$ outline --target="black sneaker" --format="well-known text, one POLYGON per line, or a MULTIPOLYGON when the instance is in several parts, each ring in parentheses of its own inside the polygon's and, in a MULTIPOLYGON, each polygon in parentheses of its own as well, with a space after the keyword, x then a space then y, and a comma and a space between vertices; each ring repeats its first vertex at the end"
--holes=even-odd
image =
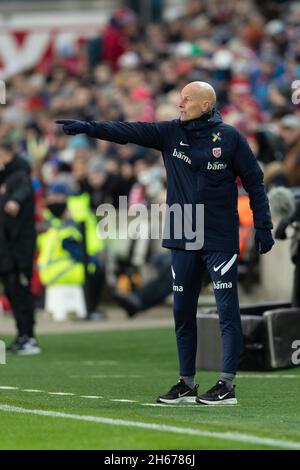
POLYGON ((40 354, 41 353, 41 349, 37 342, 36 338, 32 337, 24 336, 20 342, 17 349, 14 352, 15 354, 24 356, 40 354))
POLYGON ((23 338, 22 336, 17 336, 13 343, 10 346, 6 347, 6 351, 9 352, 13 353, 17 351, 19 348, 22 342, 23 338))
POLYGON ((181 379, 164 395, 162 395, 157 398, 157 403, 164 403, 169 404, 173 403, 177 404, 182 403, 195 403, 197 397, 197 393, 198 385, 193 388, 188 387, 185 383, 183 379, 181 379))
POLYGON ((225 382, 221 380, 219 380, 214 387, 213 387, 205 393, 197 397, 196 402, 201 404, 212 405, 237 405, 237 400, 235 397, 235 385, 232 390, 228 389, 225 382))

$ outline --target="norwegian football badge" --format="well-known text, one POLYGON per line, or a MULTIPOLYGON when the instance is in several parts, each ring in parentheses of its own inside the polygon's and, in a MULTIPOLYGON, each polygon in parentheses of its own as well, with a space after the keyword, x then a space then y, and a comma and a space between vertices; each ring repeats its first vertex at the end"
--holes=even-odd
POLYGON ((212 149, 213 153, 213 155, 215 158, 219 158, 221 155, 221 149, 220 147, 216 147, 212 149))

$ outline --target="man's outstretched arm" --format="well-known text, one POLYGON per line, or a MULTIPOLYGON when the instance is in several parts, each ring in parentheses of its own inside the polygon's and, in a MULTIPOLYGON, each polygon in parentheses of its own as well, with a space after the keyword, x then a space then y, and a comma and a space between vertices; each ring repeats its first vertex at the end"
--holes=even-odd
POLYGON ((154 148, 161 151, 164 149, 164 137, 168 128, 170 123, 168 121, 156 122, 131 122, 109 121, 84 121, 65 119, 61 119, 56 121, 57 124, 63 124, 63 131, 68 135, 74 135, 84 133, 92 137, 117 143, 122 144, 132 143, 146 147, 154 148))

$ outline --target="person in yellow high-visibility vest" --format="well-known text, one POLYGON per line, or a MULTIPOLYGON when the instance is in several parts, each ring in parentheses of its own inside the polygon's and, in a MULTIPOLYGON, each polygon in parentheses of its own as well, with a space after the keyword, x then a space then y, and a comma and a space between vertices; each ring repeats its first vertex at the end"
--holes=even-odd
POLYGON ((82 193, 77 195, 70 195, 67 200, 67 206, 70 212, 72 219, 80 226, 83 237, 83 241, 84 253, 83 251, 85 270, 85 284, 88 314, 88 318, 97 320, 103 318, 104 313, 97 308, 101 294, 101 289, 104 283, 104 266, 102 254, 105 247, 103 241, 97 236, 97 219, 91 208, 90 194, 86 193, 82 193), (87 260, 93 260, 93 264, 87 262, 87 260))
POLYGON ((50 222, 48 230, 38 236, 38 248, 39 252, 38 261, 39 276, 41 281, 44 286, 72 284, 79 285, 83 285, 85 280, 84 263, 75 257, 69 247, 71 245, 79 247, 82 241, 82 236, 79 229, 69 221, 55 218, 50 222))
POLYGON ((48 230, 39 236, 39 254, 38 263, 41 281, 44 285, 63 284, 78 284, 84 287, 88 315, 86 319, 99 319, 104 317, 103 313, 96 311, 100 293, 104 279, 104 274, 103 264, 96 256, 103 247, 102 240, 98 240, 96 232, 96 220, 89 208, 85 195, 69 196, 69 191, 64 183, 54 183, 47 190, 46 203, 47 207, 45 216, 49 225, 48 230))
POLYGON ((90 196, 87 192, 76 195, 70 195, 67 200, 67 206, 71 214, 72 220, 79 224, 83 222, 85 226, 86 244, 86 249, 89 256, 95 256, 104 250, 104 243, 97 235, 97 220, 95 215, 92 211, 90 207, 90 196))

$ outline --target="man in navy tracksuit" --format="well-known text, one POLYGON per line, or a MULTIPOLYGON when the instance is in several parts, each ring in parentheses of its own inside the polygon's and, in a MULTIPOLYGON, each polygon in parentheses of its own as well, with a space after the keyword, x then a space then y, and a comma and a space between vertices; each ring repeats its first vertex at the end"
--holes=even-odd
POLYGON ((180 380, 165 394, 158 397, 160 403, 186 403, 195 402, 207 404, 237 404, 233 382, 237 370, 242 343, 242 335, 237 288, 238 222, 236 177, 240 177, 245 188, 249 194, 256 232, 255 243, 261 254, 268 252, 274 243, 271 232, 272 226, 269 206, 263 182, 263 174, 244 136, 232 126, 223 123, 220 114, 215 109, 216 96, 213 88, 205 82, 192 82, 182 89, 180 105, 180 119, 153 123, 129 122, 58 120, 66 134, 85 133, 93 137, 122 144, 133 143, 146 147, 154 148, 162 152, 167 174, 167 205, 183 209, 174 217, 170 216, 162 245, 172 250, 172 266, 174 301, 174 315, 180 370, 180 380), (222 369, 220 378, 215 386, 202 395, 197 396, 197 386, 194 381, 197 340, 196 316, 198 299, 205 268, 209 271, 213 284, 219 315, 223 346, 222 369), (204 207, 204 223, 198 212, 198 207, 204 207))

